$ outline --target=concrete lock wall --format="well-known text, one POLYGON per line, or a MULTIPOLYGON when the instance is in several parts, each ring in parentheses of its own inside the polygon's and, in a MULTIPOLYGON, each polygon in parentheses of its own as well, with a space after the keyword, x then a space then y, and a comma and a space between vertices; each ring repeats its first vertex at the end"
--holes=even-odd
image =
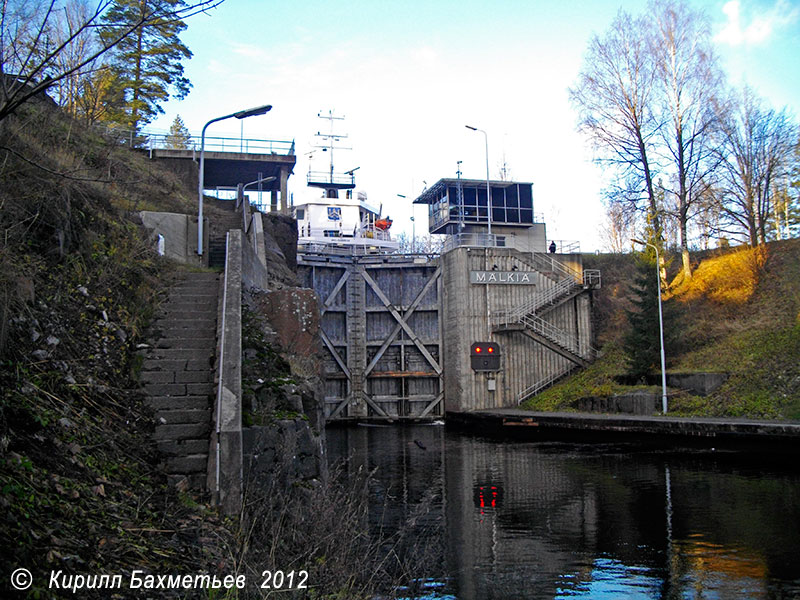
MULTIPOLYGON (((443 327, 445 410, 450 411, 464 411, 489 408, 517 406, 520 394, 538 381, 569 372, 575 363, 531 338, 521 329, 502 332, 492 325, 492 313, 512 310, 522 305, 536 294, 556 285, 556 279, 538 270, 534 265, 530 255, 512 249, 490 248, 459 248, 442 255, 443 303, 442 315, 443 327), (474 342, 497 342, 502 350, 501 370, 496 373, 482 373, 473 371, 470 365, 470 347, 474 342), (530 283, 522 284, 509 283, 483 284, 471 281, 470 272, 497 273, 501 278, 522 279, 523 274, 530 283)), ((592 339, 591 300, 590 291, 582 291, 560 304, 541 313, 546 321, 564 332, 577 343, 589 347, 592 339)), ((555 255, 556 259, 580 273, 582 269, 580 255, 555 255)))

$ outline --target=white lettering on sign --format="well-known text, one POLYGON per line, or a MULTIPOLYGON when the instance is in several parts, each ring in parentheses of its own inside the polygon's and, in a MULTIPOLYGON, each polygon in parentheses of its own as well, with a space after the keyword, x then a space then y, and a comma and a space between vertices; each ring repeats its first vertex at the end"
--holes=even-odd
POLYGON ((470 271, 470 283, 475 284, 501 284, 524 285, 535 285, 535 272, 510 271, 506 272, 496 271, 470 271))

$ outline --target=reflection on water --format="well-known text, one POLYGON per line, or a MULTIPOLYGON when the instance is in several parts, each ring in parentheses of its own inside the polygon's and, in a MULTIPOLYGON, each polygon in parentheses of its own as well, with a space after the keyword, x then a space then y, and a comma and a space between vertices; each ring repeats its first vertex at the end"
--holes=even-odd
POLYGON ((328 429, 329 456, 334 460, 349 456, 349 469, 365 466, 377 471, 372 487, 371 523, 375 526, 395 527, 413 522, 425 554, 419 568, 429 590, 424 598, 456 598, 460 600, 498 600, 552 598, 800 598, 800 472, 751 462, 743 456, 708 453, 665 453, 634 446, 503 442, 458 435, 435 425, 328 429))

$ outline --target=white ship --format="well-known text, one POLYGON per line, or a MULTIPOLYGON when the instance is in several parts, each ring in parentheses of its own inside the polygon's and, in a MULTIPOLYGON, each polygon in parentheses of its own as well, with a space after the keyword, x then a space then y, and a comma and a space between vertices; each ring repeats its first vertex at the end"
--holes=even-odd
POLYGON ((390 253, 397 250, 399 244, 392 237, 390 232, 392 221, 390 217, 381 215, 382 206, 376 208, 368 203, 366 192, 356 191, 355 172, 358 168, 338 174, 334 169, 333 156, 334 150, 345 149, 334 145, 348 136, 333 134, 333 122, 343 118, 319 113, 319 117, 331 121, 331 133, 317 134, 325 143, 317 148, 329 153, 329 171, 313 171, 310 165, 307 180, 307 188, 301 199, 294 201, 293 215, 297 222, 298 232, 298 251, 303 252, 361 254, 370 253, 390 253))

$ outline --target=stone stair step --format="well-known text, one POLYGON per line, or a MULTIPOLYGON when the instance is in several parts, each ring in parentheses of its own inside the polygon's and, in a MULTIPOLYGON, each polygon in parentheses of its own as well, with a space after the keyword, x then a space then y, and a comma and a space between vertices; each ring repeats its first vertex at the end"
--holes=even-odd
POLYGON ((142 373, 147 373, 161 371, 172 371, 170 372, 185 370, 187 365, 187 359, 145 359, 142 364, 142 373))
POLYGON ((199 337, 190 336, 192 337, 162 339, 155 343, 157 348, 170 349, 174 348, 187 350, 196 349, 215 348, 216 337, 199 337))
POLYGON ((158 427, 167 425, 184 424, 193 424, 210 423, 211 413, 210 409, 171 409, 157 411, 155 416, 158 427))
POLYGON ((217 308, 205 308, 198 311, 196 307, 192 310, 179 310, 175 308, 164 310, 160 310, 157 316, 157 321, 166 320, 175 317, 182 319, 216 319, 217 313, 217 308))
POLYGON ((207 454, 196 454, 180 457, 170 457, 165 460, 165 466, 168 471, 173 474, 206 473, 208 459, 208 455, 207 454))
POLYGON ((206 349, 196 348, 192 349, 176 348, 169 348, 151 347, 144 352, 145 359, 177 359, 200 360, 207 360, 215 354, 214 349, 206 349))
POLYGON ((173 397, 203 395, 209 395, 213 393, 213 384, 209 383, 152 383, 144 385, 145 392, 149 395, 154 396, 169 396, 173 397))
POLYGON ((147 399, 147 404, 157 411, 164 410, 203 410, 210 409, 212 401, 207 395, 188 395, 179 397, 167 396, 152 396, 147 399))
POLYGON ((209 439, 188 439, 177 441, 163 441, 157 443, 157 448, 162 455, 171 457, 178 456, 197 455, 207 453, 209 446, 209 439))
POLYGON ((206 438, 209 436, 211 430, 210 423, 199 423, 195 424, 185 424, 157 425, 154 432, 154 439, 158 442, 162 441, 195 439, 206 438))
POLYGON ((216 319, 210 316, 200 319, 190 319, 176 318, 172 319, 162 318, 154 321, 155 328, 161 331, 167 331, 173 329, 184 329, 188 328, 200 330, 216 331, 216 319))

